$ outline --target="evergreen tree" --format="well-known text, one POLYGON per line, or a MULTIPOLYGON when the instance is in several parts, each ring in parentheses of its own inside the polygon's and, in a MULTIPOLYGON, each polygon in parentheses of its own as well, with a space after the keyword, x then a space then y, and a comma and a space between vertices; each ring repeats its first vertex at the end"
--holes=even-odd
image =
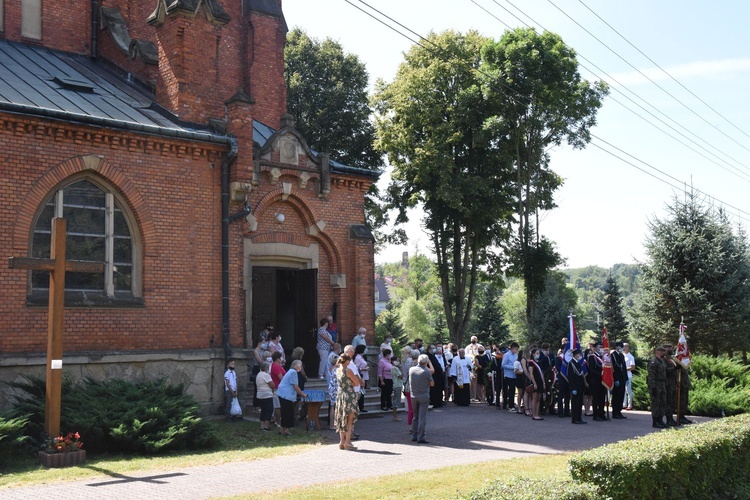
POLYGON ((553 346, 559 345, 561 338, 566 336, 569 330, 569 311, 576 308, 577 296, 574 290, 566 285, 566 276, 560 272, 550 272, 547 276, 544 288, 537 301, 537 305, 533 310, 527 336, 525 340, 527 344, 532 343, 539 345, 546 342, 553 346))
POLYGON ((613 275, 610 275, 607 279, 605 287, 605 293, 602 305, 603 320, 604 320, 611 340, 628 341, 628 325, 623 312, 622 304, 622 300, 619 287, 613 275))
POLYGON ((378 345, 383 342, 386 334, 392 335, 392 345, 395 351, 400 352, 400 347, 405 345, 408 341, 397 310, 392 300, 386 304, 386 310, 380 313, 376 320, 375 332, 378 345))
POLYGON ((509 330, 505 323, 499 301, 500 295, 500 290, 497 283, 491 282, 480 282, 478 285, 477 300, 475 314, 469 329, 472 334, 477 336, 481 341, 490 345, 494 344, 503 345, 507 343, 509 339, 509 330))
POLYGON ((634 306, 631 326, 650 348, 667 341, 675 345, 677 340, 678 326, 683 316, 687 325, 691 351, 710 353, 715 356, 722 352, 731 352, 746 348, 748 344, 747 325, 750 307, 750 261, 744 232, 734 233, 723 211, 704 204, 694 193, 688 193, 683 202, 676 198, 668 208, 668 217, 662 220, 657 219, 648 225, 651 233, 646 243, 648 261, 643 267, 641 279, 641 291, 634 306))

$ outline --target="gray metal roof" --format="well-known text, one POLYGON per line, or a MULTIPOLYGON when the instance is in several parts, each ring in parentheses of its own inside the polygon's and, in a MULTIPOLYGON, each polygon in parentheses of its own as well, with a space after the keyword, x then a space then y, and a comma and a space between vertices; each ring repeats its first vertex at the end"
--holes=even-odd
POLYGON ((169 129, 198 131, 194 128, 182 126, 161 113, 152 104, 154 99, 144 91, 140 91, 124 79, 91 61, 87 57, 73 55, 44 48, 0 40, 0 102, 66 113, 75 116, 86 116, 169 129))
MULTIPOLYGON (((198 140, 225 142, 226 136, 210 132, 203 126, 183 122, 155 103, 152 94, 109 68, 86 57, 52 50, 47 48, 0 40, 0 110, 39 115, 59 119, 198 140)), ((262 147, 275 130, 258 121, 253 121, 253 138, 262 147)), ((332 160, 331 165, 334 171, 376 177, 380 173, 344 165, 332 160)))

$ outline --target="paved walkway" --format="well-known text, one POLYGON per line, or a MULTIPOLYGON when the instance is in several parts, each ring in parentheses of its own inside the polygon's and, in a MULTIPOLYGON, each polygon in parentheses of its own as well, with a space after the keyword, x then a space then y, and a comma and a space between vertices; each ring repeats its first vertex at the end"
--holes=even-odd
MULTIPOLYGON (((424 469, 586 449, 652 432, 650 413, 625 411, 628 420, 614 420, 607 422, 590 422, 586 425, 572 425, 569 418, 546 417, 544 421, 534 421, 530 418, 475 403, 469 408, 450 405, 429 411, 427 422, 427 444, 412 444, 405 422, 393 422, 389 416, 361 419, 355 427, 362 437, 356 443, 359 451, 341 451, 336 444, 322 446, 297 455, 212 466, 188 468, 166 472, 125 475, 113 474, 109 477, 28 487, 0 489, 0 499, 52 498, 153 500, 196 499, 245 494, 252 498, 264 497, 270 488, 278 489, 398 473, 418 469, 424 469), (430 449, 430 461, 424 460, 425 448, 430 449)), ((323 430, 337 443, 337 438, 332 431, 323 430)))

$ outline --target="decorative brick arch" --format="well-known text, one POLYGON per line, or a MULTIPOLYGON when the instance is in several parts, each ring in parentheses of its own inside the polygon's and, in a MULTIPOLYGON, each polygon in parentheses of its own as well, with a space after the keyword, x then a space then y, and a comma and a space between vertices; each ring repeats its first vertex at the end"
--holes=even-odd
POLYGON ((89 171, 95 172, 121 193, 124 199, 128 203, 137 227, 140 232, 144 255, 146 244, 156 233, 150 210, 134 184, 119 169, 98 156, 90 155, 83 155, 66 160, 51 169, 35 182, 23 200, 18 211, 13 237, 13 248, 18 253, 28 249, 29 237, 33 228, 34 219, 41 205, 51 192, 70 177, 77 174, 89 171))
MULTIPOLYGON (((290 205, 301 217, 306 227, 315 226, 320 219, 310 206, 297 194, 297 190, 293 189, 286 195, 282 187, 266 193, 258 202, 251 213, 256 214, 277 201, 282 200, 290 205)), ((320 244, 326 254, 330 257, 331 263, 331 272, 336 274, 341 273, 343 268, 341 252, 337 245, 329 235, 321 231, 313 235, 308 235, 320 244)))

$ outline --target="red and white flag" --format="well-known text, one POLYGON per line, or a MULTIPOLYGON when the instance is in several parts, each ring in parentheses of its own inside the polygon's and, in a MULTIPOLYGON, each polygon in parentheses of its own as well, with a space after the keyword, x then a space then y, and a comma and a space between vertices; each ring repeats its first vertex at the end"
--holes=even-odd
POLYGON ((602 384, 610 391, 614 388, 614 380, 613 371, 609 349, 609 341, 606 327, 604 327, 602 334, 602 346, 604 351, 603 358, 602 384))
POLYGON ((686 367, 688 367, 690 363, 690 354, 685 334, 685 331, 687 328, 685 324, 681 322, 679 329, 679 339, 675 356, 676 359, 686 367))

